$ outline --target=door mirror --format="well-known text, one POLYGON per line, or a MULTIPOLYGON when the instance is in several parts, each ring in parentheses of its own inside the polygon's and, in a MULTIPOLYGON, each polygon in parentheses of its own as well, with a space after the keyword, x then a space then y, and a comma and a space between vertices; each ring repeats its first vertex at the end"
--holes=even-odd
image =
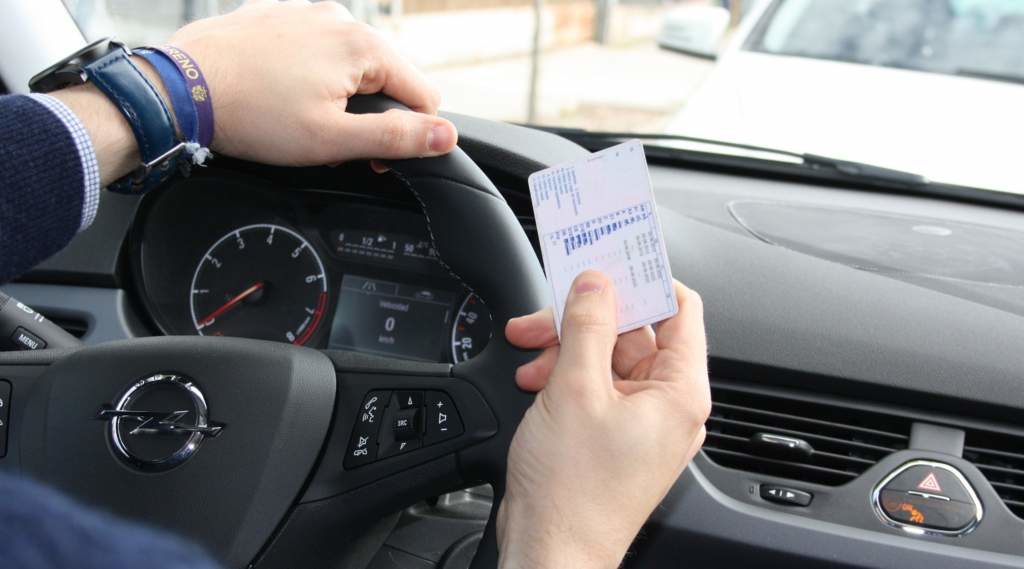
POLYGON ((730 22, 730 12, 722 7, 714 6, 690 5, 675 9, 666 14, 656 41, 661 48, 709 59, 715 59, 730 22))

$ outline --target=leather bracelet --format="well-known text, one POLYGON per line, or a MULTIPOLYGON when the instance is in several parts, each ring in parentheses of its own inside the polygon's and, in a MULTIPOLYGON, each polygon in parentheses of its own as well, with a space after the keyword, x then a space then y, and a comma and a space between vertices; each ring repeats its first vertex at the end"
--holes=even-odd
POLYGON ((177 140, 174 124, 163 100, 154 87, 130 59, 130 50, 118 49, 85 66, 84 71, 90 81, 114 103, 126 118, 138 143, 141 163, 130 175, 110 185, 108 189, 115 192, 138 194, 151 190, 167 180, 175 173, 179 155, 185 150, 185 144, 177 140))
POLYGON ((189 96, 185 79, 180 70, 168 56, 162 52, 148 47, 132 49, 133 54, 138 55, 151 64, 156 71, 164 85, 169 97, 179 129, 185 141, 192 142, 198 142, 197 130, 198 126, 195 106, 189 96))

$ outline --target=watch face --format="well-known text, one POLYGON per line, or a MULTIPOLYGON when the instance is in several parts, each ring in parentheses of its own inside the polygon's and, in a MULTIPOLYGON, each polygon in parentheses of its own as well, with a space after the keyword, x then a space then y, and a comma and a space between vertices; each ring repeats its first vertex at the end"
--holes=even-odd
POLYGON ((86 77, 83 71, 83 67, 116 49, 123 49, 124 45, 109 38, 103 38, 87 45, 74 53, 35 75, 29 82, 30 91, 46 93, 65 87, 85 83, 86 77))

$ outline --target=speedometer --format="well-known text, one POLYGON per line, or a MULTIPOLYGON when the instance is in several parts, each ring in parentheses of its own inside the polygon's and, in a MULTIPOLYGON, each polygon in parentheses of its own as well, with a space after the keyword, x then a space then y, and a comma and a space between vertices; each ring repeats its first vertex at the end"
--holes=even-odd
POLYGON ((217 240, 200 259, 193 276, 190 292, 191 316, 196 332, 201 335, 231 336, 282 341, 300 345, 309 341, 323 318, 328 299, 326 275, 322 261, 309 242, 294 231, 278 225, 256 224, 235 229, 217 240))
POLYGON ((483 302, 477 295, 471 293, 462 303, 455 317, 451 336, 452 344, 452 356, 455 363, 463 362, 474 357, 484 349, 490 339, 492 323, 490 314, 483 302))

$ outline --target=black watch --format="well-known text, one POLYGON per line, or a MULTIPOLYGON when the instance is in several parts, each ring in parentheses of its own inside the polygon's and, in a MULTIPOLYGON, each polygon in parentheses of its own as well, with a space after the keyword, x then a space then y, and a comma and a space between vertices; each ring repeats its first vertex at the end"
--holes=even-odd
POLYGON ((114 103, 130 124, 138 144, 141 162, 134 172, 111 185, 109 189, 116 192, 139 194, 156 187, 171 177, 185 144, 177 139, 174 122, 166 105, 154 87, 130 59, 131 52, 125 45, 109 37, 93 42, 33 77, 29 83, 31 91, 45 93, 67 87, 91 82, 114 103))

